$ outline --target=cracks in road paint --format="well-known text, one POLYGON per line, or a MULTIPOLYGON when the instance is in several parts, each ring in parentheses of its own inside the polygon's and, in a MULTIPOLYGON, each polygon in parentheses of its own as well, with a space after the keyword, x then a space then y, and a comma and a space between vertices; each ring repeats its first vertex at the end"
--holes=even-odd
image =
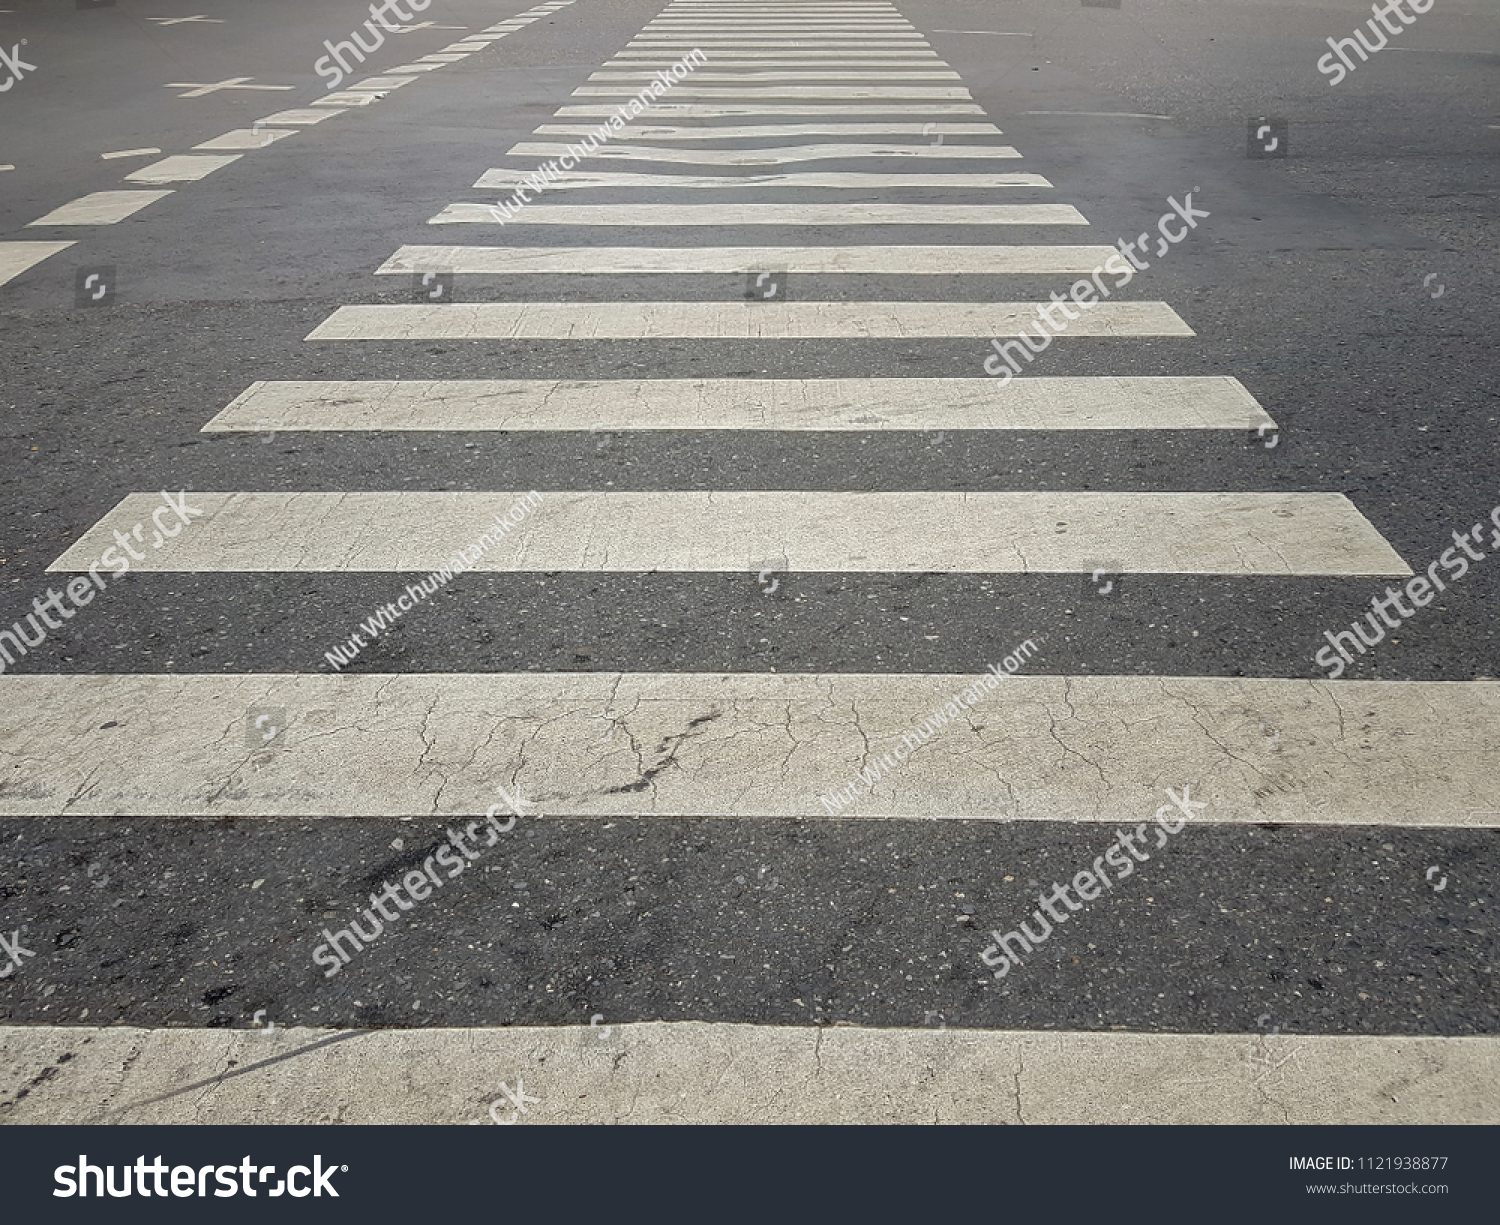
POLYGON ((238 1043, 238 1038, 234 1036, 227 1036, 226 1046, 221 1059, 224 1065, 219 1075, 212 1083, 206 1084, 201 1095, 195 1099, 192 1105, 192 1109, 200 1124, 204 1121, 201 1117, 201 1109, 205 1100, 213 1094, 222 1084, 223 1079, 237 1063, 231 1057, 238 1043))
POLYGON ((1016 1116, 1018 1123, 1026 1125, 1022 1110, 1022 1099, 1021 1078, 1024 1073, 1024 1052, 1017 1050, 1017 1068, 1014 1073, 1016 1116))
MULTIPOLYGON (((218 1086, 224 1081, 256 1071, 274 1064, 297 1058, 330 1045, 365 1036, 369 1031, 349 1029, 300 1048, 231 1070, 227 1069, 218 1075, 147 1099, 130 1103, 114 1108, 114 1114, 159 1103, 193 1092, 206 1086, 218 1086)), ((137 1051, 130 1062, 134 1061, 143 1052, 137 1051)))
POLYGON ((64 802, 61 813, 65 814, 71 806, 82 798, 89 788, 92 781, 104 768, 104 762, 99 762, 83 781, 73 795, 64 802))
POLYGON ((1259 768, 1255 763, 1235 753, 1215 735, 1199 716, 1199 709, 1183 694, 1172 693, 1164 679, 1161 684, 1162 691, 1168 696, 1183 703, 1189 711, 1194 722, 1209 740, 1215 744, 1226 756, 1248 767, 1269 783, 1277 781, 1259 768))
POLYGON ((700 716, 689 722, 683 732, 663 738, 657 749, 658 754, 665 752, 666 756, 653 765, 640 771, 640 777, 633 782, 609 789, 603 794, 610 795, 640 792, 650 788, 655 796, 655 778, 671 766, 681 767, 676 760, 678 752, 686 741, 697 738, 693 735, 693 729, 722 718, 722 712, 716 710, 709 714, 700 716))
MULTIPOLYGON (((1102 768, 1099 764, 1066 744, 1057 733, 1057 721, 1049 705, 1046 709, 1049 720, 1049 733, 1064 751, 1064 761, 1069 752, 1093 767, 1099 775, 1100 781, 1108 788, 1109 784, 1102 768)), ((1077 715, 1071 701, 1071 678, 1064 677, 1064 688, 1063 699, 1068 708, 1070 720, 1076 721, 1077 715)))

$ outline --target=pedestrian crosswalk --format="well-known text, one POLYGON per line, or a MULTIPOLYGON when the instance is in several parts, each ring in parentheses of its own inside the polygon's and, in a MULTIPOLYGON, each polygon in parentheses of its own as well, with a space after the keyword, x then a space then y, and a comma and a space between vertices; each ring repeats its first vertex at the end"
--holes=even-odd
MULTIPOLYGON (((918 124, 902 116, 931 97, 981 113, 964 86, 875 86, 848 66, 858 54, 880 54, 893 70, 953 73, 891 4, 809 9, 676 2, 572 96, 624 98, 696 46, 708 49, 711 75, 675 83, 641 119, 598 148, 598 156, 645 164, 626 176, 585 168, 574 171, 579 194, 651 191, 651 203, 540 198, 501 225, 488 204, 470 198, 447 203, 430 224, 480 223, 502 236, 478 244, 401 246, 376 272, 546 276, 748 274, 1081 274, 1115 253, 1112 246, 998 242, 996 227, 1087 227, 1087 218, 1066 201, 950 203, 953 193, 981 199, 1004 187, 1046 193, 1041 175, 981 176, 956 166, 916 176, 889 169, 765 175, 757 171, 817 158, 879 166, 898 159, 1020 158, 991 122, 918 124), (864 241, 869 226, 972 228, 973 243, 864 241), (818 198, 793 203, 688 201, 695 189, 753 193, 772 182, 818 198), (742 236, 759 227, 818 234, 819 242, 748 245, 742 236), (543 246, 508 238, 536 226, 565 228, 571 245, 543 246), (611 232, 629 227, 674 244, 611 246, 611 232), (930 198, 896 202, 870 196, 914 190, 930 198), (924 140, 934 130, 971 143, 935 146, 924 140), (717 108, 678 100, 692 95, 725 98, 717 108), (725 172, 706 177, 683 164, 719 165, 725 172), (777 57, 777 84, 767 84, 766 55, 777 57), (838 120, 868 109, 881 123, 838 120), (812 54, 839 68, 798 64, 812 54)), ((546 509, 520 530, 516 550, 486 557, 484 568, 540 573, 752 573, 770 557, 786 568, 815 573, 1088 574, 1105 557, 1118 572, 1183 575, 1408 576, 1408 566, 1346 497, 1335 492, 816 492, 626 493, 577 488, 546 492, 546 509)), ((1275 420, 1229 372, 1211 377, 1026 377, 1001 389, 981 375, 977 350, 972 379, 681 379, 257 382, 204 426, 206 431, 835 431, 1231 431, 1269 428, 1275 420)), ((765 341, 1018 337, 1044 303, 993 301, 551 301, 531 289, 510 301, 342 305, 306 336, 310 345, 414 341, 765 341)), ((349 572, 404 574, 442 565, 458 535, 513 499, 513 492, 449 493, 190 491, 206 517, 171 548, 135 563, 143 573, 349 572)), ((1192 330, 1167 302, 1102 302, 1072 323, 1063 338, 1192 337, 1192 330)), ((506 189, 570 145, 553 139, 594 130, 550 121, 477 180, 477 190, 506 189)), ((116 524, 137 521, 155 493, 129 494, 51 566, 58 573, 78 572, 108 547, 116 524)), ((614 114, 615 106, 561 105, 556 114, 614 114)), ((1001 777, 1017 768, 996 745, 1001 777)))
MULTIPOLYGON (((303 343, 342 378, 256 380, 204 423, 209 436, 271 431, 354 440, 388 435, 701 433, 726 453, 759 434, 832 435, 835 445, 942 430, 1066 437, 1186 435, 1189 445, 1277 424, 1231 369, 1173 374, 1028 372, 1002 386, 982 373, 990 339, 1022 337, 1047 303, 1032 289, 938 301, 909 297, 910 277, 1082 276, 1119 253, 1041 173, 979 166, 1045 163, 1011 143, 927 40, 888 0, 676 0, 475 183, 453 182, 429 219, 436 235, 372 254, 371 297, 394 277, 439 273, 459 279, 457 301, 345 301, 310 329, 303 343), (745 350, 786 341, 823 345, 926 339, 966 343, 971 369, 941 377, 853 378, 822 361, 802 377, 703 377, 673 347, 688 340, 745 350), (521 186, 595 125, 682 55, 701 46, 708 62, 507 218, 480 196, 521 186), (617 340, 649 346, 678 371, 657 377, 507 377, 507 345, 555 345, 565 361, 617 340), (494 378, 365 377, 433 340, 493 357, 494 378), (851 297, 756 301, 743 282, 758 273, 886 278, 851 297), (570 278, 666 277, 662 297, 577 297, 570 278), (708 301, 673 288, 681 277, 733 279, 733 292, 708 301), (473 241, 448 241, 452 226, 480 226, 473 241)), ((489 780, 506 777, 550 818, 652 818, 1133 823, 1158 805, 1161 786, 1189 781, 1211 796, 1213 823, 1358 826, 1491 828, 1481 750, 1500 708, 1500 685, 1194 676, 1056 675, 1044 653, 987 699, 994 714, 932 741, 845 816, 832 817, 818 797, 894 745, 914 718, 973 677, 907 673, 865 656, 855 637, 844 672, 401 672, 370 651, 344 674, 328 675, 315 656, 278 673, 0 676, 0 730, 18 772, 0 814, 297 818, 459 816, 485 810, 489 780), (293 711, 279 754, 247 749, 236 722, 245 708, 293 711), (97 712, 140 710, 98 760, 97 712)), ((742 575, 753 593, 775 574, 984 576, 1019 594, 1047 576, 1131 575, 1250 578, 1273 584, 1343 577, 1406 578, 1412 569, 1348 495, 1333 489, 1002 490, 601 488, 582 471, 575 482, 541 489, 541 506, 476 572, 556 577, 742 575)), ((275 488, 188 489, 202 516, 178 541, 133 563, 142 574, 388 576, 392 589, 437 566, 525 490, 275 488)), ((1109 340, 1106 357, 1155 340, 1190 346, 1195 332, 1171 301, 1102 301, 1069 324, 1060 347, 1109 340)), ((78 537, 48 570, 81 575, 160 495, 136 489, 78 537)), ((1015 624, 1013 638, 1046 637, 1049 627, 1015 624)))

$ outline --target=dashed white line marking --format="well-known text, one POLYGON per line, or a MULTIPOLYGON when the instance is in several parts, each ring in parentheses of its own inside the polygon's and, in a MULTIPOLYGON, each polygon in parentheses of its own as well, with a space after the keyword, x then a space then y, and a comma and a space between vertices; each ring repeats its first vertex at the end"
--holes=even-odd
POLYGON ((297 134, 292 130, 275 130, 262 126, 258 131, 253 129, 236 129, 217 137, 194 146, 194 150, 216 150, 255 149, 264 147, 276 141, 297 134))
POLYGON ((184 154, 171 156, 126 175, 125 182, 154 183, 196 181, 238 160, 243 155, 237 154, 216 156, 184 154))
POLYGON ((165 196, 173 194, 171 190, 151 191, 117 190, 92 193, 64 205, 28 225, 35 226, 66 225, 100 225, 117 223, 165 196))
POLYGON ((73 241, 14 241, 0 243, 0 286, 49 257, 73 245, 73 241))
POLYGON ((100 155, 102 160, 107 160, 141 156, 158 155, 163 151, 159 148, 152 147, 104 153, 100 155))
POLYGON ((322 98, 314 100, 311 105, 315 107, 340 107, 347 108, 367 106, 381 99, 385 94, 374 91, 346 91, 329 94, 322 98))

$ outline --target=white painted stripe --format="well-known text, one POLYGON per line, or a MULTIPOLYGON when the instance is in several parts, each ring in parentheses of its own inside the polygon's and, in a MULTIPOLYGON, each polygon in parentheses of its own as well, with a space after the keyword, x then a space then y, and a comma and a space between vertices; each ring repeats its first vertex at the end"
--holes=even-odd
POLYGON ((654 50, 659 54, 680 52, 685 54, 693 49, 704 48, 705 52, 736 51, 755 49, 821 49, 824 54, 835 54, 846 48, 853 50, 927 48, 926 40, 908 41, 872 37, 863 39, 805 37, 796 39, 746 38, 724 42, 717 42, 695 38, 681 39, 636 39, 627 44, 627 50, 654 50))
MULTIPOLYGON (((780 225, 790 227, 844 225, 1088 225, 1088 221, 1069 204, 958 205, 888 204, 662 204, 534 204, 523 208, 506 224, 650 226, 780 225)), ((498 224, 487 205, 455 202, 428 224, 467 223, 498 224)))
MULTIPOLYGON (((759 49, 737 50, 730 48, 717 49, 709 62, 721 67, 726 60, 793 59, 862 60, 949 67, 934 49, 917 47, 880 50, 838 47, 819 49, 759 49)), ((624 67, 637 66, 629 61, 654 60, 667 64, 679 62, 679 57, 675 57, 666 49, 627 49, 620 50, 604 67, 617 66, 624 67)))
MULTIPOLYGON (((718 87, 714 85, 677 85, 672 91, 672 97, 731 97, 747 102, 788 97, 815 97, 819 99, 836 99, 859 100, 871 97, 902 97, 906 99, 965 99, 972 96, 966 88, 955 88, 948 85, 739 85, 735 87, 718 87)), ((620 85, 579 85, 570 96, 577 97, 612 97, 626 100, 640 92, 620 85)))
POLYGON ((193 147, 198 150, 215 150, 256 149, 267 146, 283 138, 296 135, 296 130, 263 128, 258 131, 251 129, 236 129, 193 147))
POLYGON ((154 184, 200 180, 210 174, 240 159, 241 155, 198 155, 186 154, 170 156, 126 175, 124 181, 154 184))
POLYGON ((339 111, 328 109, 296 108, 281 111, 257 121, 267 125, 287 125, 300 126, 313 125, 336 115, 339 111))
POLYGON ((346 90, 329 94, 313 101, 311 105, 317 107, 342 107, 347 108, 367 106, 379 100, 381 95, 374 92, 351 90, 346 90))
MULTIPOLYGON (((830 818, 820 797, 899 744, 903 735, 1000 661, 979 647, 970 675, 525 673, 0 675, 0 741, 7 747, 0 815, 231 817, 481 816, 496 801, 494 782, 504 778, 528 817, 830 818), (257 705, 285 708, 289 721, 273 753, 247 750, 244 713, 257 705), (643 787, 640 746, 674 745, 673 763, 643 787), (624 733, 603 741, 603 715, 624 733)), ((1037 654, 868 792, 862 787, 841 816, 1122 823, 1150 820, 1168 788, 1189 787, 1205 824, 1281 823, 1328 826, 1495 829, 1493 728, 1500 725, 1500 685, 1495 682, 1396 682, 1200 677, 1027 675, 1046 666, 1046 642, 1037 654)), ((1029 631, 1001 627, 988 636, 1019 647, 1029 631)), ((447 547, 469 539, 469 524, 452 523, 447 547)), ((759 560, 749 564, 743 581, 754 597, 759 560)), ((390 599, 416 577, 391 575, 390 599)), ((647 749, 647 770, 666 756, 647 749)))
MULTIPOLYGON (((779 70, 728 72, 695 71, 691 79, 695 82, 709 81, 748 84, 772 81, 796 82, 801 81, 821 82, 836 81, 886 82, 908 80, 928 82, 961 79, 958 73, 950 70, 913 69, 885 71, 841 71, 834 69, 779 70)), ((655 72, 645 71, 600 72, 590 75, 590 82, 643 82, 657 79, 655 72)))
POLYGON ((377 270, 377 274, 406 274, 438 270, 464 274, 504 275, 527 274, 743 274, 750 270, 773 270, 807 274, 992 275, 1087 274, 1118 253, 1114 247, 1046 245, 1014 246, 930 246, 906 245, 715 247, 575 247, 404 245, 377 270))
POLYGON ((104 153, 100 154, 102 160, 110 160, 122 158, 143 156, 158 155, 163 151, 159 148, 150 147, 104 153))
POLYGON ((439 65, 454 63, 468 58, 468 54, 446 53, 435 53, 418 58, 423 61, 435 63, 439 65))
POLYGON ((1021 112, 1027 115, 1061 116, 1072 117, 1118 117, 1144 119, 1169 120, 1172 116, 1146 113, 1061 111, 1039 110, 1021 112))
POLYGON ((755 30, 726 29, 721 31, 703 30, 692 32, 643 32, 632 41, 634 45, 701 45, 706 48, 726 44, 773 45, 805 43, 858 45, 863 44, 904 46, 927 42, 922 34, 912 29, 885 31, 817 31, 778 33, 755 30))
POLYGON ((173 193, 171 190, 157 191, 118 190, 93 193, 70 202, 29 224, 31 226, 113 224, 131 216, 148 205, 173 193))
MULTIPOLYGON (((649 108, 653 115, 664 118, 705 118, 795 115, 811 118, 847 115, 886 115, 912 109, 897 103, 831 104, 812 102, 801 104, 748 103, 743 105, 683 104, 660 102, 649 108)), ((620 106, 585 104, 561 106, 555 113, 556 118, 583 117, 611 117, 619 112, 620 106)), ((984 114, 982 108, 976 104, 941 102, 922 103, 922 113, 937 115, 984 114)))
POLYGON ((434 63, 412 63, 392 67, 389 71, 392 75, 401 74, 424 73, 440 69, 443 65, 434 63))
MULTIPOLYGON (((927 135, 999 136, 1002 130, 990 123, 957 121, 926 124, 891 122, 869 123, 847 122, 830 124, 808 123, 784 123, 768 125, 724 125, 684 127, 637 124, 626 127, 611 136, 611 142, 669 140, 691 141, 760 138, 780 139, 798 136, 866 136, 891 137, 924 135, 923 128, 927 128, 927 135)), ((571 124, 542 124, 535 130, 536 134, 573 136, 597 134, 597 125, 571 124)), ((790 157, 800 148, 819 146, 773 145, 790 157)))
POLYGON ((921 32, 905 23, 854 25, 845 21, 795 26, 784 23, 767 22, 763 23, 730 23, 712 26, 697 23, 689 27, 648 26, 641 30, 631 42, 663 45, 700 46, 709 55, 719 46, 737 43, 789 42, 794 44, 844 42, 850 45, 926 45, 927 41, 921 32))
POLYGON ((0 164, 0 172, 13 171, 17 168, 14 164, 0 164))
MULTIPOLYGON (((601 159, 734 166, 777 166, 793 162, 891 158, 939 160, 1018 160, 1021 155, 1012 146, 954 146, 871 144, 822 144, 774 147, 769 149, 701 149, 685 148, 617 147, 606 144, 590 157, 601 159)), ((523 142, 506 151, 506 156, 551 158, 561 156, 569 151, 568 143, 523 142)), ((579 129, 587 134, 595 129, 579 129)))
POLYGON ((771 19, 767 20, 652 22, 641 29, 641 36, 670 35, 692 37, 696 35, 714 36, 763 35, 786 37, 806 34, 859 36, 869 34, 891 34, 914 35, 920 34, 910 23, 900 19, 859 21, 834 19, 793 23, 785 20, 771 19))
MULTIPOLYGON (((1137 1033, 918 1028, 926 1000, 913 991, 910 1028, 679 1022, 542 1027, 326 1029, 162 1028, 23 1025, 0 1028, 0 1056, 16 1084, 47 1085, 12 1102, 7 1114, 15 1124, 242 1125, 266 1123, 271 1102, 277 1124, 320 1127, 338 1116, 378 1125, 449 1125, 521 1119, 498 1089, 502 1076, 526 1088, 528 1124, 856 1125, 861 1124, 1263 1125, 1500 1124, 1500 1039, 1490 1037, 1137 1033), (66 1054, 68 1073, 46 1080, 66 1054)), ((971 933, 953 938, 954 956, 977 973, 987 936, 971 933)), ((949 1016, 947 1024, 993 1024, 1004 1009, 981 993, 970 1016, 949 1016)), ((433 899, 435 912, 409 920, 448 932, 448 905, 433 899)), ((309 921, 299 959, 312 955, 323 923, 309 921)))
MULTIPOLYGON (((465 339, 470 340, 582 340, 703 339, 725 340, 971 338, 1016 337, 1026 330, 1046 329, 1038 317, 1039 304, 1028 302, 970 303, 939 302, 791 301, 773 305, 754 301, 650 302, 530 302, 364 305, 343 305, 306 337, 310 341, 465 339)), ((1101 303, 1079 316, 1057 340, 1122 336, 1189 337, 1195 334, 1165 302, 1101 303)))
POLYGON ((659 44, 691 44, 699 42, 706 46, 719 43, 766 38, 781 40, 809 39, 819 42, 834 42, 838 41, 903 44, 925 40, 920 32, 908 25, 898 29, 875 29, 864 31, 845 29, 826 31, 810 30, 804 31, 792 30, 785 33, 768 33, 762 28, 744 28, 730 27, 719 29, 702 28, 686 31, 643 31, 635 40, 659 44))
POLYGON ((416 80, 415 76, 382 75, 369 77, 353 83, 348 88, 354 90, 391 90, 399 88, 416 80))
MULTIPOLYGON (((720 190, 781 189, 829 189, 871 191, 906 188, 936 188, 951 191, 979 191, 1004 188, 1049 188, 1053 185, 1040 175, 1027 173, 966 174, 960 173, 867 173, 851 172, 767 173, 735 176, 620 172, 581 170, 560 173, 548 183, 548 190, 585 189, 643 189, 661 191, 689 189, 720 190)), ((503 190, 526 184, 528 172, 523 170, 491 169, 475 186, 503 190)))
POLYGON ((1003 387, 990 379, 762 379, 359 381, 256 381, 203 427, 203 432, 322 431, 580 431, 707 430, 872 432, 942 430, 1026 431, 1247 430, 1275 423, 1237 379, 1218 377, 1096 377, 1020 378, 1003 387))
POLYGON ((0 241, 0 285, 4 285, 22 273, 53 255, 73 245, 74 241, 0 241))
MULTIPOLYGON (((1105 557, 1129 574, 1332 575, 1409 576, 1408 567, 1345 496, 1325 493, 908 492, 564 492, 551 492, 503 545, 480 558, 475 569, 506 572, 651 573, 732 573, 757 570, 767 557, 785 556, 787 569, 801 573, 1091 573, 1105 557)), ((170 546, 132 563, 132 571, 159 573, 275 572, 330 573, 430 572, 453 557, 455 532, 505 514, 522 493, 356 492, 187 492, 187 502, 205 513, 170 546)), ((82 572, 116 542, 113 529, 131 530, 163 504, 160 494, 129 494, 51 565, 47 572, 82 572)))
MULTIPOLYGON (((966 88, 914 84, 910 85, 836 85, 820 86, 816 85, 752 86, 728 87, 678 85, 672 91, 673 97, 739 99, 749 102, 764 99, 847 99, 851 100, 885 98, 894 99, 968 99, 972 97, 966 88)), ((572 97, 610 97, 618 99, 635 97, 640 90, 621 86, 585 86, 579 87, 572 92, 572 97)))
MULTIPOLYGON (((877 58, 850 63, 853 57, 798 59, 740 59, 725 55, 712 61, 716 67, 741 73, 762 70, 803 70, 819 75, 844 69, 866 67, 871 70, 871 77, 876 71, 901 79, 910 79, 925 69, 945 67, 942 61, 914 61, 903 58, 877 58)), ((663 59, 639 59, 606 64, 605 69, 647 69, 654 80, 656 72, 667 72, 677 59, 670 57, 663 59)))

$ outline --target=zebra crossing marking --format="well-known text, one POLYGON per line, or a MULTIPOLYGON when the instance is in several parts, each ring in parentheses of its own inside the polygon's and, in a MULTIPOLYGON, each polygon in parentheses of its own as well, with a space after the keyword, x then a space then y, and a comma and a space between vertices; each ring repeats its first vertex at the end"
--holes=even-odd
POLYGON ((437 269, 456 274, 743 274, 748 269, 771 269, 809 274, 990 275, 1086 274, 1119 252, 1113 247, 1048 245, 1016 246, 967 246, 869 245, 847 246, 584 247, 404 245, 376 271, 377 275, 411 274, 437 269))
MULTIPOLYGON (((341 306, 305 338, 310 341, 469 339, 473 340, 628 340, 692 338, 717 340, 979 338, 1020 337, 1027 327, 1043 328, 1036 312, 1048 303, 961 303, 920 301, 784 302, 771 308, 743 301, 521 302, 341 306)), ((1069 323, 1067 332, 1053 339, 1065 342, 1091 337, 1190 337, 1195 333, 1165 302, 1102 302, 1069 323)))
MULTIPOLYGON (((748 101, 740 105, 724 104, 658 102, 652 108, 652 114, 658 117, 686 118, 690 119, 793 115, 809 118, 888 115, 895 111, 911 109, 909 105, 878 103, 833 104, 814 102, 799 104, 748 101)), ((608 117, 617 113, 617 107, 589 104, 561 106, 555 113, 556 117, 608 117)), ((982 108, 972 103, 933 102, 921 104, 923 113, 936 115, 983 114, 982 108)))
POLYGON ((8 752, 0 815, 13 816, 479 817, 493 801, 492 780, 505 777, 548 818, 661 817, 1136 822, 1159 806, 1158 778, 1193 779, 1195 799, 1211 801, 1212 823, 1493 830, 1493 729, 1500 718, 1500 683, 1133 676, 1012 675, 982 699, 956 732, 935 735, 856 805, 854 818, 830 817, 818 796, 896 746, 910 727, 976 675, 893 674, 524 672, 0 675, 0 732, 8 752), (274 751, 249 749, 241 732, 249 710, 284 708, 288 720, 274 751), (676 744, 673 766, 639 782, 655 760, 631 746, 676 744), (102 711, 132 713, 109 731, 107 755, 93 731, 102 711), (628 733, 601 742, 597 716, 603 711, 628 733))
MULTIPOLYGON (((789 570, 805 573, 1089 574, 1103 557, 1130 574, 1312 575, 1411 577, 1411 570, 1346 496, 1332 493, 1064 492, 623 492, 547 491, 545 508, 516 530, 513 550, 490 553, 473 564, 476 571, 614 573, 734 573, 757 569, 761 558, 783 557, 789 570)), ((173 547, 132 562, 140 573, 280 572, 285 573, 432 572, 449 563, 454 525, 487 523, 513 506, 520 494, 492 492, 220 492, 189 490, 186 500, 204 515, 173 547)), ((156 495, 128 494, 48 568, 48 574, 83 571, 115 543, 114 528, 139 521, 160 503, 156 495)))
MULTIPOLYGON (((815 99, 894 99, 915 101, 965 99, 973 98, 966 87, 914 84, 841 86, 792 84, 730 87, 726 86, 676 85, 673 91, 673 97, 755 100, 796 98, 815 99)), ((583 85, 574 89, 571 96, 629 98, 639 91, 624 85, 583 85)))
MULTIPOLYGON (((893 204, 681 204, 664 202, 648 204, 530 204, 504 224, 515 225, 712 227, 774 225, 789 227, 875 225, 950 226, 1019 225, 1089 225, 1088 221, 1071 205, 1050 203, 997 205, 893 204)), ((500 224, 488 204, 456 203, 447 206, 429 224, 500 224)))
MULTIPOLYGON (((907 173, 842 171, 762 173, 738 176, 678 173, 576 170, 561 172, 547 182, 547 190, 622 189, 668 190, 829 189, 870 191, 907 188, 976 191, 1007 188, 1049 189, 1054 185, 1036 173, 971 173, 951 172, 907 173)), ((535 172, 502 168, 490 170, 475 184, 476 188, 502 189, 525 185, 535 172)))
MULTIPOLYGON (((1011 146, 952 146, 869 144, 807 144, 766 149, 713 149, 603 146, 591 156, 606 160, 622 160, 686 164, 777 167, 803 161, 903 158, 938 160, 1018 160, 1022 155, 1011 146)), ((549 158, 561 156, 569 151, 569 144, 526 140, 506 150, 506 156, 549 158)), ((582 128, 579 134, 595 134, 594 130, 582 128)))
POLYGON ((1019 378, 1003 388, 991 379, 737 379, 257 381, 203 426, 203 432, 318 431, 583 431, 604 421, 610 431, 672 430, 747 431, 915 431, 927 429, 1004 431, 1242 430, 1276 424, 1238 380, 1224 376, 1019 378))
MULTIPOLYGON (((774 1025, 733 1022, 612 1022, 617 1038, 606 1047, 586 1024, 348 1029, 276 1027, 298 1056, 266 1056, 262 1030, 71 1024, 0 1027, 0 1052, 18 1084, 40 1080, 63 1052, 76 1056, 68 1073, 13 1104, 9 1114, 17 1124, 195 1125, 209 1109, 218 1124, 261 1123, 271 1101, 282 1124, 320 1126, 337 1117, 375 1124, 454 1124, 482 1111, 501 1069, 518 1068, 541 1101, 528 1118, 565 1124, 1030 1124, 1493 1125, 1500 1121, 1500 1041, 1492 1037, 1207 1034, 915 1027, 924 1003, 914 997, 912 1028, 835 1024, 774 1025), (237 1066, 235 1075, 203 1078, 211 1069, 237 1066), (741 1075, 736 1069, 774 1069, 774 1075, 741 1075)), ((982 996, 963 1025, 1002 1023, 1004 1008, 982 996)), ((506 1123, 519 1114, 506 1095, 491 1117, 506 1123)))
MULTIPOLYGON (((893 122, 871 123, 785 123, 769 125, 717 125, 710 127, 683 127, 636 124, 612 134, 611 142, 626 141, 673 140, 688 141, 815 136, 876 136, 886 138, 902 136, 925 136, 932 134, 963 136, 999 136, 1002 130, 990 123, 957 121, 925 124, 893 122)), ((598 132, 595 125, 548 123, 535 128, 535 135, 589 135, 598 132)), ((792 159, 803 146, 782 144, 768 147, 792 159)))

